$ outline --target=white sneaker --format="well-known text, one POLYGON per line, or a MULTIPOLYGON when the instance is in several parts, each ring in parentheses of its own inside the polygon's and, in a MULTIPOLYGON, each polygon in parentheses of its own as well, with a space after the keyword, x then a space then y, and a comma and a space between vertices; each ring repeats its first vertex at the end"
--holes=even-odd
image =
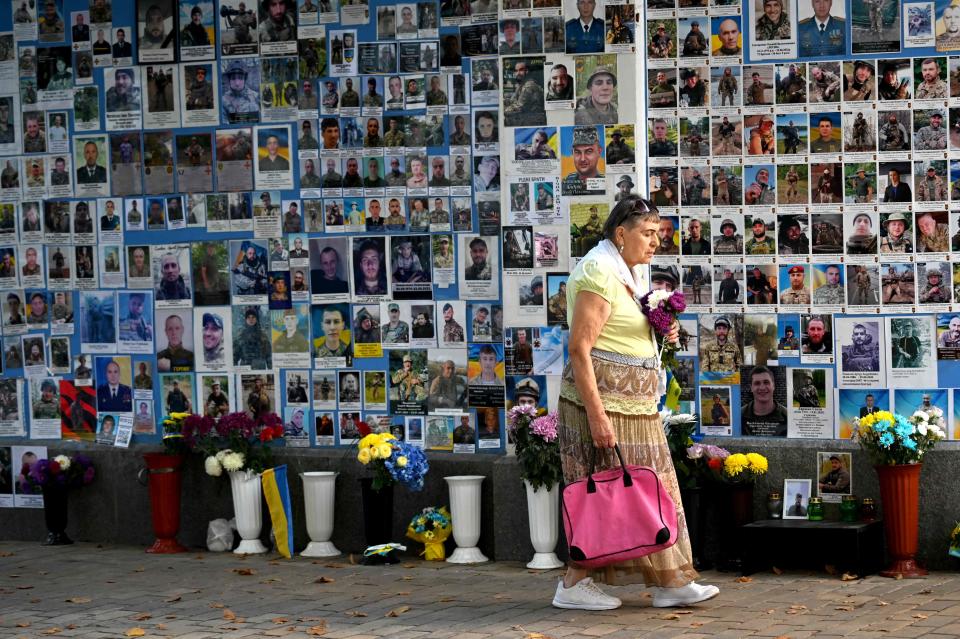
POLYGON ((562 579, 558 584, 552 604, 555 607, 565 609, 590 610, 597 611, 618 609, 622 603, 620 599, 606 594, 589 577, 583 579, 570 588, 565 588, 562 579))
POLYGON ((652 605, 659 608, 688 606, 708 600, 719 594, 719 589, 712 585, 702 585, 692 582, 682 587, 676 588, 660 588, 655 591, 652 605))

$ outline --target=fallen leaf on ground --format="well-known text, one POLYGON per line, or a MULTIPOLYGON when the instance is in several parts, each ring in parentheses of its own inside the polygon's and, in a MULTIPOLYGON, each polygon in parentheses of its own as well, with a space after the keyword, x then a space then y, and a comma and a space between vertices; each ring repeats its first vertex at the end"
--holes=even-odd
POLYGON ((327 629, 325 621, 319 624, 311 627, 306 631, 308 635, 316 636, 320 636, 325 634, 327 629))
POLYGON ((324 584, 333 583, 335 582, 335 579, 330 577, 325 576, 321 576, 314 580, 314 583, 324 584))
POLYGON ((388 617, 397 617, 402 614, 410 610, 410 606, 403 605, 405 606, 400 606, 389 611, 385 616, 388 617))
POLYGON ((21 628, 26 628, 31 626, 31 622, 20 622, 16 624, 16 627, 21 628))
POLYGON ((843 581, 851 581, 859 579, 858 574, 844 572, 841 577, 842 582, 843 581))
POLYGON ((160 623, 155 626, 156 630, 166 630, 166 625, 162 623, 160 623))
POLYGON ((679 614, 674 613, 670 613, 665 615, 661 617, 661 619, 666 620, 678 620, 681 618, 679 614))
POLYGON ((140 573, 144 572, 146 568, 142 567, 138 567, 134 569, 133 572, 140 573))
POLYGON ((405 576, 401 578, 401 580, 406 581, 410 581, 414 579, 414 577, 410 576, 405 576))
POLYGON ((917 619, 927 619, 928 615, 918 613, 911 616, 914 618, 917 619))
POLYGON ((889 605, 889 603, 885 601, 881 600, 880 599, 877 603, 878 606, 885 606, 889 605))
POLYGON ((76 604, 82 604, 89 603, 93 600, 87 597, 73 597, 65 600, 66 602, 76 604))
POLYGON ((275 577, 270 577, 264 579, 259 582, 262 584, 268 584, 274 582, 280 582, 283 580, 282 579, 275 577))
POLYGON ((53 635, 62 632, 62 629, 58 627, 53 627, 42 631, 42 634, 47 635, 53 635))
POLYGON ((753 581, 754 580, 750 577, 746 576, 742 576, 738 577, 734 580, 735 582, 744 583, 748 583, 753 581))
POLYGON ((280 625, 288 623, 288 619, 284 617, 280 617, 270 620, 275 624, 280 625))
POLYGON ((181 595, 177 595, 166 600, 166 603, 173 603, 178 602, 182 600, 182 596, 181 595))
POLYGON ((444 603, 457 601, 458 600, 454 597, 450 596, 443 596, 437 601, 440 603, 444 603))
POLYGON ((704 622, 691 622, 690 627, 697 628, 698 628, 704 625, 704 622))
POLYGON ((128 637, 143 637, 146 633, 144 629, 137 627, 135 627, 128 630, 125 634, 128 637))
POLYGON ((0 557, 9 557, 14 556, 14 552, 0 551, 0 557))
POLYGON ((401 565, 403 566, 401 567, 409 569, 417 567, 416 564, 410 563, 406 563, 401 565))
POLYGON ((851 606, 846 605, 842 606, 839 606, 835 607, 835 610, 840 611, 853 611, 855 607, 851 606))
POLYGON ((503 600, 510 599, 510 596, 503 594, 498 594, 494 596, 494 599, 499 600, 503 600))
POLYGON ((928 588, 925 588, 920 591, 919 590, 919 594, 930 594, 933 592, 932 589, 928 588))
POLYGON ((530 632, 525 635, 524 639, 554 639, 548 635, 542 633, 536 632, 530 632))
POLYGON ((354 618, 367 617, 367 613, 360 611, 348 611, 344 614, 349 617, 356 617, 354 618))
POLYGON ((214 608, 218 609, 226 607, 223 603, 215 602, 210 604, 209 605, 210 608, 214 608))
POLYGON ((138 621, 142 621, 150 619, 153 616, 149 613, 140 613, 138 614, 133 616, 132 619, 138 621))
POLYGON ((229 609, 224 609, 222 615, 224 619, 228 621, 232 621, 236 619, 236 614, 229 609))
POLYGON ((27 590, 32 589, 35 587, 31 585, 18 585, 17 588, 19 590, 27 590))
POLYGON ((256 574, 255 570, 251 568, 238 568, 233 570, 233 572, 239 575, 244 576, 251 576, 256 574))

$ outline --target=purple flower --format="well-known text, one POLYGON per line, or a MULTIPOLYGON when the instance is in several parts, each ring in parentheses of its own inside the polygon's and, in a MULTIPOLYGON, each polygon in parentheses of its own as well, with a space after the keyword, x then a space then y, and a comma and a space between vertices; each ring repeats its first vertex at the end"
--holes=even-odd
POLYGON ((531 425, 531 429, 532 433, 542 438, 544 441, 549 442, 556 440, 558 433, 558 420, 555 411, 534 419, 531 425))
POLYGON ((95 473, 94 467, 91 464, 85 471, 83 477, 83 482, 86 486, 86 484, 90 484, 93 480, 95 473))
POLYGON ((668 312, 658 307, 659 308, 652 309, 646 313, 649 322, 656 332, 661 335, 668 334, 673 323, 673 316, 668 312))
POLYGON ((678 290, 673 292, 673 294, 667 301, 667 303, 675 313, 681 313, 685 310, 687 306, 683 292, 678 290))

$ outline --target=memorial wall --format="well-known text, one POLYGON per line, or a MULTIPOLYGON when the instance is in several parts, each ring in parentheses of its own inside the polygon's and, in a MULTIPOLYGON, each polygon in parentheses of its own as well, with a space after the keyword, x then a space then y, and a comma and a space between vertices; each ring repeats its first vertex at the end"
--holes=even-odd
POLYGON ((158 420, 168 413, 278 412, 286 425, 285 447, 334 447, 354 444, 359 420, 435 451, 502 454, 508 447, 504 411, 519 403, 553 406, 566 353, 566 275, 596 242, 611 207, 628 193, 648 194, 663 213, 653 284, 683 289, 691 312, 683 321, 679 408, 701 414, 704 435, 836 440, 850 437, 852 419, 879 407, 905 413, 928 404, 943 409, 956 440, 954 383, 960 346, 960 222, 950 203, 960 201, 960 56, 960 7, 943 2, 784 0, 737 2, 546 0, 380 2, 144 0, 119 6, 104 0, 15 0, 0 18, 0 284, 2 292, 2 375, 0 391, 0 506, 29 505, 14 484, 23 457, 68 438, 91 447, 159 443, 158 420))

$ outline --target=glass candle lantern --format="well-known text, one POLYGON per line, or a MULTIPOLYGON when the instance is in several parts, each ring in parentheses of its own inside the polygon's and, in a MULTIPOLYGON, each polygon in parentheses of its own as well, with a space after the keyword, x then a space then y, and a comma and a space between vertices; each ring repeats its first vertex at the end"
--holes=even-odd
POLYGON ((782 519, 783 500, 781 494, 776 492, 771 492, 768 496, 767 506, 769 519, 782 519))
POLYGON ((844 522, 857 522, 859 519, 859 505, 858 498, 853 495, 843 495, 840 507, 840 519, 844 522))
POLYGON ((821 521, 824 519, 824 515, 822 499, 819 497, 810 497, 808 503, 807 513, 809 521, 821 521))
POLYGON ((867 522, 876 520, 877 514, 874 498, 863 498, 861 503, 860 516, 861 521, 867 522))

